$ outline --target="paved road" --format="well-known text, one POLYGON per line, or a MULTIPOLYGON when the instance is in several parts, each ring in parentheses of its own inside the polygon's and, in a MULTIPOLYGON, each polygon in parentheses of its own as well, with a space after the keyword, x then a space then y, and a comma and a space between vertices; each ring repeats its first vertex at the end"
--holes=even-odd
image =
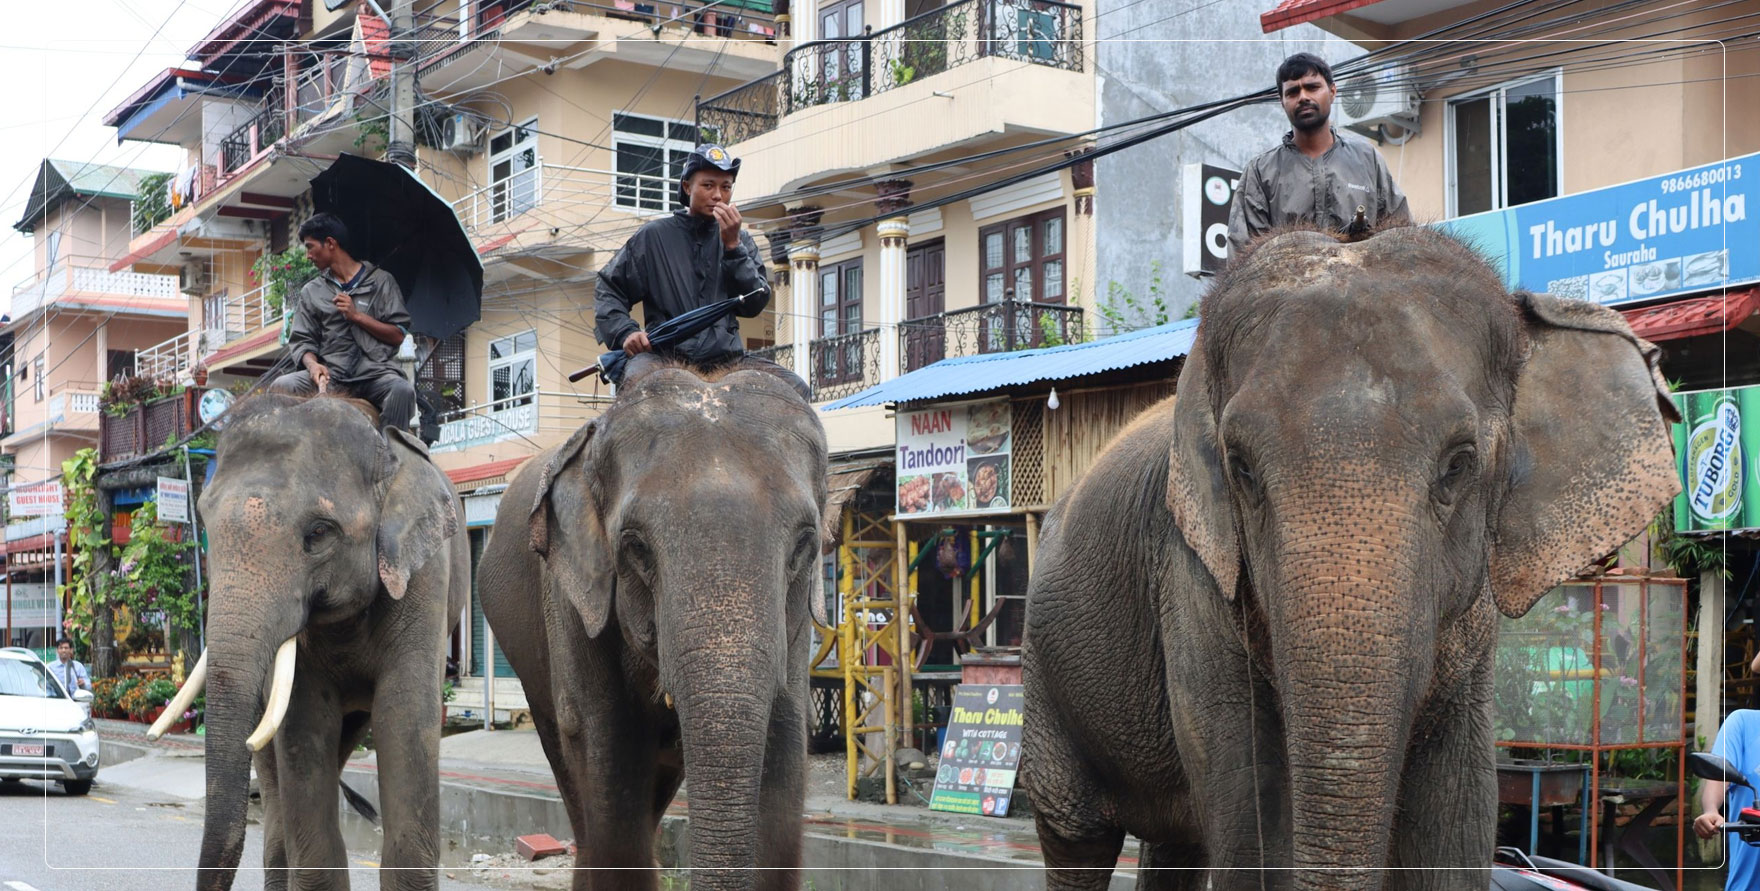
MULTIPOLYGON (((181 888, 194 886, 192 868, 201 838, 201 802, 146 789, 103 782, 103 775, 89 797, 66 797, 58 786, 35 783, 0 783, 0 891, 132 891, 143 888, 181 888)), ((357 829, 360 850, 350 852, 350 882, 352 889, 378 889, 376 838, 357 829)), ((256 891, 262 887, 260 826, 248 826, 245 852, 235 889, 256 891)), ((488 886, 442 877, 441 889, 480 889, 488 886)))

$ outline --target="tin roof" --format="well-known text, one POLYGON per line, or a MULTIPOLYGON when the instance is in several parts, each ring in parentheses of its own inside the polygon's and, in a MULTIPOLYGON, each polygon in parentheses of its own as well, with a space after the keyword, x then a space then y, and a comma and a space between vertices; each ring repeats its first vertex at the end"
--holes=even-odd
POLYGON ((1199 320, 1189 319, 1085 343, 1005 353, 996 353, 944 359, 825 406, 824 411, 875 405, 924 402, 958 395, 988 392, 1043 381, 1063 380, 1184 357, 1192 347, 1199 320))

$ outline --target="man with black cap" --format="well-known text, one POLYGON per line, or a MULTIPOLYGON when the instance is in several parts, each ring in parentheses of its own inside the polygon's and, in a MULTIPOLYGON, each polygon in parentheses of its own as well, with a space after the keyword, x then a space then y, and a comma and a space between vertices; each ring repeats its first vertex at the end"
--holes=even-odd
MULTIPOLYGON (((743 231, 741 214, 730 199, 741 162, 719 145, 703 144, 687 157, 680 180, 684 206, 668 217, 645 223, 598 273, 595 301, 597 338, 610 349, 622 349, 632 357, 632 366, 655 352, 646 332, 630 317, 631 307, 641 302, 650 327, 696 308, 734 297, 745 298, 735 313, 741 317, 757 317, 767 306, 772 295, 761 253, 751 235, 743 231)), ((730 315, 660 354, 708 370, 740 362, 784 374, 803 395, 809 392, 800 379, 779 366, 745 354, 736 319, 730 315)))

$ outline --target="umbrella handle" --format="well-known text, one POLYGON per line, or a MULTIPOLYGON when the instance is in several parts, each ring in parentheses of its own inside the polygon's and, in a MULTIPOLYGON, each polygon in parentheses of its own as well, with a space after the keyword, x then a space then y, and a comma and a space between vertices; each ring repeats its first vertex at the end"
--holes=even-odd
POLYGON ((595 364, 580 369, 568 375, 567 380, 571 383, 577 382, 599 370, 599 366, 595 364))

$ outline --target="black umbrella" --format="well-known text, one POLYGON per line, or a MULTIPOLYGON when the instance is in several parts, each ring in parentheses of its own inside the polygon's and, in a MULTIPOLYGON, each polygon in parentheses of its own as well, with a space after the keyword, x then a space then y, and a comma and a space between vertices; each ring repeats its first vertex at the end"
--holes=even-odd
POLYGON ((392 273, 404 295, 413 331, 442 341, 480 319, 483 271, 479 256, 451 206, 410 171, 395 164, 344 154, 311 181, 315 210, 337 215, 349 229, 351 256, 372 262, 392 273))
MULTIPOLYGON (((655 325, 647 332, 652 349, 659 351, 676 346, 734 312, 746 298, 761 292, 760 290, 693 309, 655 325)), ((597 365, 578 370, 569 376, 569 382, 575 382, 597 370, 604 382, 615 384, 620 382, 630 357, 625 350, 616 350, 601 355, 597 365)))

